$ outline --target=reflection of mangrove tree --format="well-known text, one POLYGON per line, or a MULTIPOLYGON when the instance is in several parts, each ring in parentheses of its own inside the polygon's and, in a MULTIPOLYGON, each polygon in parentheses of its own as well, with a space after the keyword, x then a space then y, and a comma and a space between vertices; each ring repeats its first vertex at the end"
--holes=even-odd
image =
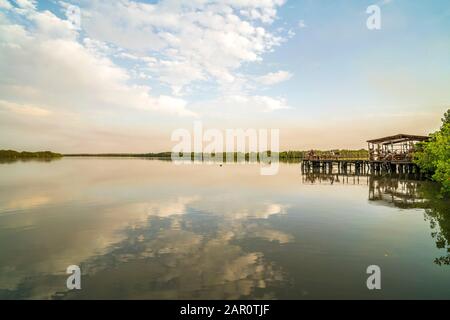
POLYGON ((369 201, 382 201, 383 204, 397 207, 402 209, 427 208, 428 204, 427 200, 418 196, 418 190, 423 185, 430 184, 426 181, 402 179, 398 177, 388 176, 371 176, 369 179, 369 201))
POLYGON ((439 187, 433 184, 423 185, 419 190, 419 195, 424 198, 428 199, 429 206, 425 210, 425 219, 430 222, 430 227, 432 230, 432 237, 435 239, 437 248, 446 250, 446 255, 435 259, 435 263, 439 265, 450 265, 450 200, 447 198, 442 198, 439 187))
POLYGON ((436 242, 436 248, 446 250, 446 254, 435 259, 434 262, 439 265, 450 265, 450 202, 448 198, 442 198, 438 184, 427 181, 401 179, 390 177, 371 176, 369 180, 369 200, 378 202, 387 205, 391 205, 403 209, 425 209, 425 219, 430 222, 431 235, 436 242))
POLYGON ((7 158, 6 159, 0 158, 0 164, 9 164, 19 162, 46 162, 44 163, 55 161, 62 159, 60 158, 15 158, 11 159, 7 158))
POLYGON ((336 183, 355 184, 368 184, 369 188, 369 202, 371 203, 403 209, 423 209, 425 218, 430 224, 432 238, 436 241, 436 248, 447 251, 443 256, 435 258, 434 262, 439 265, 450 265, 450 200, 442 196, 440 186, 436 183, 429 181, 417 179, 418 177, 402 175, 388 175, 384 176, 380 175, 358 176, 352 175, 330 174, 316 172, 303 174, 303 182, 314 184, 332 184, 336 183))

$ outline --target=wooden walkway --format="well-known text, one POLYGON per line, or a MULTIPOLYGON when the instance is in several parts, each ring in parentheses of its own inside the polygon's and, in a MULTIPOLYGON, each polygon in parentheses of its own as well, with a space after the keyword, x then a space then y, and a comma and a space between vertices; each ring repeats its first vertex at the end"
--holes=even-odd
POLYGON ((351 160, 337 159, 339 160, 316 159, 312 160, 308 159, 304 159, 301 163, 302 172, 306 173, 311 172, 317 172, 330 173, 334 172, 346 174, 350 173, 361 174, 386 173, 420 173, 419 168, 413 162, 399 161, 380 161, 358 160, 351 160))

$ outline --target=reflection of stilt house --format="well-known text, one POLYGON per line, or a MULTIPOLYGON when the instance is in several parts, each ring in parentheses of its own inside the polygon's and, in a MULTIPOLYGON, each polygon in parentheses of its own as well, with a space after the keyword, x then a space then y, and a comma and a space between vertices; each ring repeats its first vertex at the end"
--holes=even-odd
POLYGON ((423 181, 411 180, 399 178, 376 176, 371 176, 369 180, 369 200, 383 205, 401 208, 427 208, 428 206, 427 201, 420 196, 419 189, 423 181))
POLYGON ((428 137, 424 136, 411 135, 401 134, 397 134, 399 135, 390 136, 382 138, 370 140, 367 141, 369 150, 369 161, 394 162, 411 163, 415 145, 419 142, 428 140, 428 137))

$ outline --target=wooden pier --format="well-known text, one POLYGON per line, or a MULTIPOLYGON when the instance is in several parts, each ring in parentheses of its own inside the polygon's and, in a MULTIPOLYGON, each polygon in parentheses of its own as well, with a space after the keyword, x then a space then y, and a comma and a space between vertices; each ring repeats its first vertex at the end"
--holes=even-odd
POLYGON ((301 165, 302 173, 313 173, 311 172, 323 173, 354 174, 359 175, 383 173, 396 173, 400 174, 407 173, 420 173, 419 169, 413 162, 399 161, 381 161, 359 160, 343 160, 339 159, 335 160, 315 159, 314 160, 308 159, 303 159, 301 165))
POLYGON ((400 174, 407 173, 420 173, 419 168, 413 162, 413 155, 417 144, 428 140, 428 137, 415 135, 401 134, 394 135, 367 141, 368 145, 368 159, 364 160, 341 159, 339 153, 331 152, 328 154, 317 155, 315 151, 311 150, 302 162, 302 172, 306 173, 313 172, 331 173, 335 172, 345 174, 353 173, 358 175, 365 174, 388 173, 396 173, 400 174))

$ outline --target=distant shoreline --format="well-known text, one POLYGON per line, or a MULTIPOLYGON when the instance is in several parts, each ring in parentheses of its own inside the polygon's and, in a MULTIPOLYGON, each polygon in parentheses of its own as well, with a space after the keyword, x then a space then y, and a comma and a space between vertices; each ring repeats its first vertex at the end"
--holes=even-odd
MULTIPOLYGON (((20 152, 12 150, 0 150, 0 159, 31 159, 35 158, 40 159, 53 159, 65 157, 110 157, 157 158, 170 159, 172 156, 172 152, 148 153, 78 153, 62 154, 49 151, 29 152, 26 151, 20 152)), ((332 153, 338 153, 342 158, 353 159, 364 159, 368 158, 368 151, 364 149, 356 150, 335 149, 335 150, 326 151, 314 150, 315 154, 319 156, 324 155, 329 155, 332 153)), ((309 151, 283 151, 278 153, 279 159, 296 160, 303 160, 309 151)), ((239 158, 249 159, 253 157, 259 158, 259 154, 254 152, 250 153, 232 152, 222 154, 224 158, 232 154, 236 159, 239 158)), ((203 156, 216 156, 220 157, 220 153, 215 154, 195 153, 191 153, 191 159, 197 159, 203 156)), ((271 154, 271 151, 265 151, 271 154)))
POLYGON ((0 150, 0 159, 12 160, 17 159, 51 159, 62 158, 63 156, 62 154, 49 151, 44 151, 32 152, 24 151, 20 152, 13 150, 0 150))
POLYGON ((114 154, 116 153, 96 154, 89 154, 83 153, 81 154, 63 154, 64 157, 137 157, 158 158, 169 158, 171 157, 171 153, 151 154, 126 154, 120 153, 114 154))
MULTIPOLYGON (((172 158, 172 152, 163 152, 161 153, 149 153, 139 154, 115 153, 93 154, 81 153, 83 154, 64 154, 65 157, 123 157, 146 158, 160 158, 167 159, 172 158)), ((368 151, 364 149, 360 150, 337 150, 323 151, 315 150, 315 154, 320 156, 325 155, 329 155, 332 151, 337 152, 345 159, 368 159, 368 151)), ((300 161, 306 157, 309 151, 285 151, 277 153, 280 160, 296 160, 300 161)), ((224 160, 231 155, 236 159, 240 157, 246 160, 253 158, 259 159, 259 154, 254 152, 253 153, 232 152, 228 153, 222 153, 224 160)), ((215 153, 191 153, 191 159, 198 159, 205 156, 212 157, 220 157, 221 153, 213 154, 215 153)), ((272 154, 272 151, 265 151, 268 152, 272 154)))

